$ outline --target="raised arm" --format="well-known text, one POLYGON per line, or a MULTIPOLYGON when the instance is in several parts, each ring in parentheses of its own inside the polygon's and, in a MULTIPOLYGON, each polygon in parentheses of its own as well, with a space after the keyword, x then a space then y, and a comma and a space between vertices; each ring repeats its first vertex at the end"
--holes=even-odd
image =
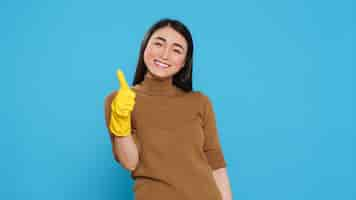
POLYGON ((105 98, 105 116, 106 126, 108 130, 112 145, 112 149, 115 160, 119 162, 123 167, 131 171, 135 169, 138 163, 138 150, 136 144, 132 135, 131 124, 131 113, 134 103, 134 98, 135 94, 131 91, 124 77, 123 73, 119 69, 118 73, 118 77, 120 84, 120 91, 112 93, 105 98))

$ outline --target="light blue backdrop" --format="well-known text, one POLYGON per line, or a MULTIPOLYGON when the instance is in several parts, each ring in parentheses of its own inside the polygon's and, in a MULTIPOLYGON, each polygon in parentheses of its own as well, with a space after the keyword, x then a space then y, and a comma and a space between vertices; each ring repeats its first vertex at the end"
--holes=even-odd
POLYGON ((195 43, 194 78, 194 88, 205 92, 211 97, 217 117, 219 134, 228 165, 228 170, 234 197, 239 200, 296 200, 335 199, 350 200, 356 198, 355 153, 355 30, 354 2, 350 0, 338 1, 268 1, 256 0, 227 2, 187 1, 37 1, 14 1, 6 0, 0 2, 1 131, 0 199, 53 199, 64 200, 85 199, 90 200, 133 199, 132 182, 128 172, 115 162, 111 153, 111 146, 104 122, 104 97, 119 86, 114 73, 118 67, 122 68, 131 84, 133 79, 140 43, 149 26, 162 17, 172 17, 183 21, 191 29, 195 43))

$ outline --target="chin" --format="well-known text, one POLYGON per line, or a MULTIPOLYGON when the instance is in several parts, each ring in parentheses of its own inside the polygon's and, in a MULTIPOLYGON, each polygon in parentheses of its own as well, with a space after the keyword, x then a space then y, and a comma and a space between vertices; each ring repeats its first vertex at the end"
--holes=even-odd
POLYGON ((173 73, 167 73, 167 72, 165 73, 158 69, 158 70, 154 68, 148 67, 148 70, 153 76, 164 79, 164 78, 168 78, 173 76, 175 74, 173 73))

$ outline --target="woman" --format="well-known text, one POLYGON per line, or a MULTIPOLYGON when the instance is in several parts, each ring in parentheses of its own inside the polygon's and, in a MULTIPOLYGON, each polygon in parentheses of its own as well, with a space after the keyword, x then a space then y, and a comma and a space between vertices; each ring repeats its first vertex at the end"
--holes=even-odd
POLYGON ((226 164, 220 144, 216 126, 214 113, 211 102, 208 97, 201 92, 192 90, 193 41, 190 33, 186 26, 177 20, 163 19, 153 25, 148 31, 143 39, 135 76, 132 88, 128 85, 122 72, 118 70, 118 77, 120 84, 120 89, 111 93, 106 97, 105 104, 106 122, 110 135, 114 157, 123 167, 131 171, 131 177, 136 181, 133 188, 136 200, 227 200, 232 199, 230 186, 226 170, 226 164))

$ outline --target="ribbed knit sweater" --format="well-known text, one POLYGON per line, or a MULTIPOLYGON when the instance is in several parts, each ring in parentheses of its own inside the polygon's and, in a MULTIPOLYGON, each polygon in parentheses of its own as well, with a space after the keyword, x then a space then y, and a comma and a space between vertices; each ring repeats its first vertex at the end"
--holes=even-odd
MULTIPOLYGON (((134 190, 136 200, 221 200, 221 195, 215 182, 212 172, 216 169, 227 167, 223 154, 219 139, 212 103, 208 96, 199 91, 186 92, 175 86, 168 79, 162 80, 146 76, 143 81, 131 87, 136 94, 135 104, 134 109, 131 114, 132 135, 137 146, 139 155, 139 162, 135 170, 131 171, 131 176, 134 180, 133 192, 134 190)), ((111 110, 110 105, 117 92, 114 91, 106 97, 105 107, 107 129, 109 123, 111 110)))

